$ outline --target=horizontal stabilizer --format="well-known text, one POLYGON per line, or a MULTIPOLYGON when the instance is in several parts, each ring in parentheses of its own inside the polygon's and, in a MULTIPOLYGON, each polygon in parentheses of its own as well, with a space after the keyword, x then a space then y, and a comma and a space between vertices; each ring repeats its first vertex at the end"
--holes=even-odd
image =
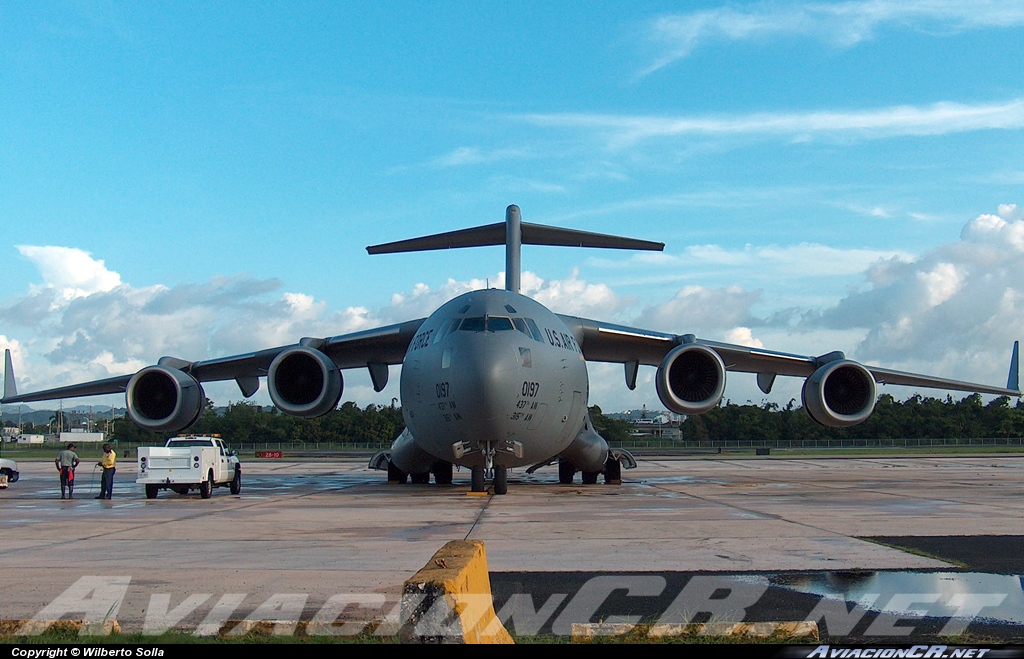
MULTIPOLYGON (((611 235, 523 222, 521 226, 522 244, 556 246, 641 250, 663 251, 664 243, 629 238, 611 235)), ((466 247, 506 245, 506 223, 497 223, 488 225, 366 247, 369 254, 381 254, 448 249, 466 247)))
POLYGON ((380 254, 435 250, 468 247, 499 245, 505 244, 506 234, 506 227, 504 222, 495 224, 437 234, 372 246, 366 248, 370 255, 380 254))
POLYGON ((641 250, 660 251, 664 250, 664 243, 629 238, 591 232, 527 223, 523 222, 522 227, 522 244, 578 247, 641 250))

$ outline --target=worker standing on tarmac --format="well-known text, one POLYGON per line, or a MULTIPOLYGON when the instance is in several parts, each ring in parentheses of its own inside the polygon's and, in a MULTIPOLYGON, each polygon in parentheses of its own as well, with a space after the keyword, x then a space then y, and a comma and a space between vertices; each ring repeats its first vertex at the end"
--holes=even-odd
POLYGON ((74 471, 80 462, 80 460, 74 450, 76 447, 74 443, 69 443, 66 450, 60 451, 58 455, 55 459, 55 464, 60 474, 61 491, 62 495, 60 499, 73 498, 74 480, 74 471))
POLYGON ((110 444, 103 444, 102 449, 105 452, 97 466, 102 466, 100 495, 95 498, 99 499, 112 499, 112 491, 113 479, 115 472, 116 454, 111 448, 110 444))

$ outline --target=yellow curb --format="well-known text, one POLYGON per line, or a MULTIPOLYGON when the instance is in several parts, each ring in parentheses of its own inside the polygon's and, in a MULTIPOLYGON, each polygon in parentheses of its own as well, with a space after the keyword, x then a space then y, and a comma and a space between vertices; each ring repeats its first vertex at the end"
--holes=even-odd
POLYGON ((493 607, 484 542, 480 541, 450 541, 432 557, 428 563, 404 584, 401 606, 401 626, 398 639, 407 643, 454 643, 458 644, 501 643, 513 643, 512 638, 496 616, 493 607))

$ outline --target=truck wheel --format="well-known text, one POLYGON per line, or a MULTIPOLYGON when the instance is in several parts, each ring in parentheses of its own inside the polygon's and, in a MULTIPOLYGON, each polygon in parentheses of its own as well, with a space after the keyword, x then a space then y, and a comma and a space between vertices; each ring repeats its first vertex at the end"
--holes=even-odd
POLYGON ((190 489, 186 486, 180 486, 173 489, 180 495, 187 495, 190 489))
POLYGON ((213 483, 213 474, 212 469, 208 475, 207 480, 201 483, 199 488, 200 494, 203 499, 207 499, 211 497, 212 493, 213 483))
POLYGON ((146 497, 149 499, 153 499, 157 498, 159 488, 155 485, 151 485, 147 484, 145 488, 146 497))
POLYGON ((235 474, 233 479, 230 484, 230 493, 233 495, 237 495, 240 493, 241 485, 241 470, 236 468, 235 474))

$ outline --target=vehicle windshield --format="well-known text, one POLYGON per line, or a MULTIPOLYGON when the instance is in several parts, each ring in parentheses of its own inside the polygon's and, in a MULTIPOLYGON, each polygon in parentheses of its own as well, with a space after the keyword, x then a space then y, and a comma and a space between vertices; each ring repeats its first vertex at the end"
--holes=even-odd
POLYGON ((213 445, 209 439, 204 440, 200 439, 188 438, 190 439, 171 439, 168 443, 168 447, 193 447, 195 446, 208 447, 213 445))

